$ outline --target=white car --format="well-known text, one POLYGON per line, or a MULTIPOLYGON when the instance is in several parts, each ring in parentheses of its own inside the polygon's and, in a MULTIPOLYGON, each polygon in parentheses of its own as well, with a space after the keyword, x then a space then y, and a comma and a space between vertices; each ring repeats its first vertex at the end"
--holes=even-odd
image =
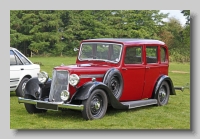
POLYGON ((24 92, 25 86, 27 82, 30 78, 37 77, 37 75, 40 71, 40 65, 32 63, 28 58, 15 48, 11 47, 10 48, 10 91, 15 91, 17 96, 21 96, 22 97, 24 96, 24 92))

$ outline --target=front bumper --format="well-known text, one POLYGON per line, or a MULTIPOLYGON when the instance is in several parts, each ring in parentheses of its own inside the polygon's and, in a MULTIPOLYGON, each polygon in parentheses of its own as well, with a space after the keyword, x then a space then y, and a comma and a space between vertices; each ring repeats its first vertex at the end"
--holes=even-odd
POLYGON ((41 109, 52 110, 56 110, 57 112, 58 108, 64 108, 69 109, 78 110, 82 111, 84 107, 83 105, 76 105, 70 104, 66 104, 62 102, 51 102, 36 100, 31 99, 27 99, 20 97, 18 97, 18 102, 21 103, 33 104, 36 105, 36 108, 41 109))

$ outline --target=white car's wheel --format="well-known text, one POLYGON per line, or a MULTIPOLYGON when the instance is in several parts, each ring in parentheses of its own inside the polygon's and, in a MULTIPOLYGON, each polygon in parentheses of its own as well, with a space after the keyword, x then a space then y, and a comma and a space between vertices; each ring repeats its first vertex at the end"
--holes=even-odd
POLYGON ((25 77, 21 80, 21 81, 17 89, 16 90, 16 95, 20 97, 24 97, 25 94, 24 94, 26 83, 28 82, 29 78, 25 77))

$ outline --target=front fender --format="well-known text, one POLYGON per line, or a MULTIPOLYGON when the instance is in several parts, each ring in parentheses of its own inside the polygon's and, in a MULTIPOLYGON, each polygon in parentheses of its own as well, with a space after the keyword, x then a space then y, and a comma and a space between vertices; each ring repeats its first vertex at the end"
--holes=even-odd
POLYGON ((79 88, 78 89, 73 97, 74 100, 83 100, 88 99, 88 98, 92 92, 93 90, 97 89, 101 89, 105 91, 106 92, 107 92, 111 93, 109 88, 104 84, 101 82, 96 81, 94 82, 89 82, 85 84, 79 88))
POLYGON ((38 79, 39 78, 35 77, 30 79, 29 80, 26 85, 25 90, 25 94, 31 95, 32 96, 36 99, 38 99, 42 98, 46 96, 49 96, 50 89, 51 83, 51 79, 47 79, 49 80, 44 84, 41 84, 38 79))
POLYGON ((117 109, 128 109, 128 107, 120 103, 113 94, 111 90, 108 87, 108 86, 101 82, 96 81, 94 82, 89 82, 80 87, 76 92, 72 98, 72 100, 84 100, 88 99, 91 93, 96 89, 100 89, 104 90, 107 96, 109 101, 112 106, 113 107, 117 109))

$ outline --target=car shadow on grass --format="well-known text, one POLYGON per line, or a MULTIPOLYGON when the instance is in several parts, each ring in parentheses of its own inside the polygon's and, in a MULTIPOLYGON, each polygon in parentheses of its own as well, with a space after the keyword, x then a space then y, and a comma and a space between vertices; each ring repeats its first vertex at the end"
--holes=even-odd
POLYGON ((16 93, 13 91, 11 92, 10 93, 10 97, 16 97, 16 93))
MULTIPOLYGON (((50 119, 54 118, 63 119, 68 119, 68 120, 76 122, 85 121, 85 119, 83 119, 81 111, 68 109, 63 109, 65 110, 53 111, 49 110, 45 113, 37 114, 37 116, 43 118, 45 117, 45 119, 50 119)), ((111 106, 108 106, 105 116, 112 116, 116 115, 126 112, 129 112, 127 113, 132 112, 130 113, 134 112, 140 111, 156 108, 154 107, 158 107, 155 105, 151 105, 149 106, 141 107, 130 109, 123 110, 119 109, 116 109, 111 106)))

